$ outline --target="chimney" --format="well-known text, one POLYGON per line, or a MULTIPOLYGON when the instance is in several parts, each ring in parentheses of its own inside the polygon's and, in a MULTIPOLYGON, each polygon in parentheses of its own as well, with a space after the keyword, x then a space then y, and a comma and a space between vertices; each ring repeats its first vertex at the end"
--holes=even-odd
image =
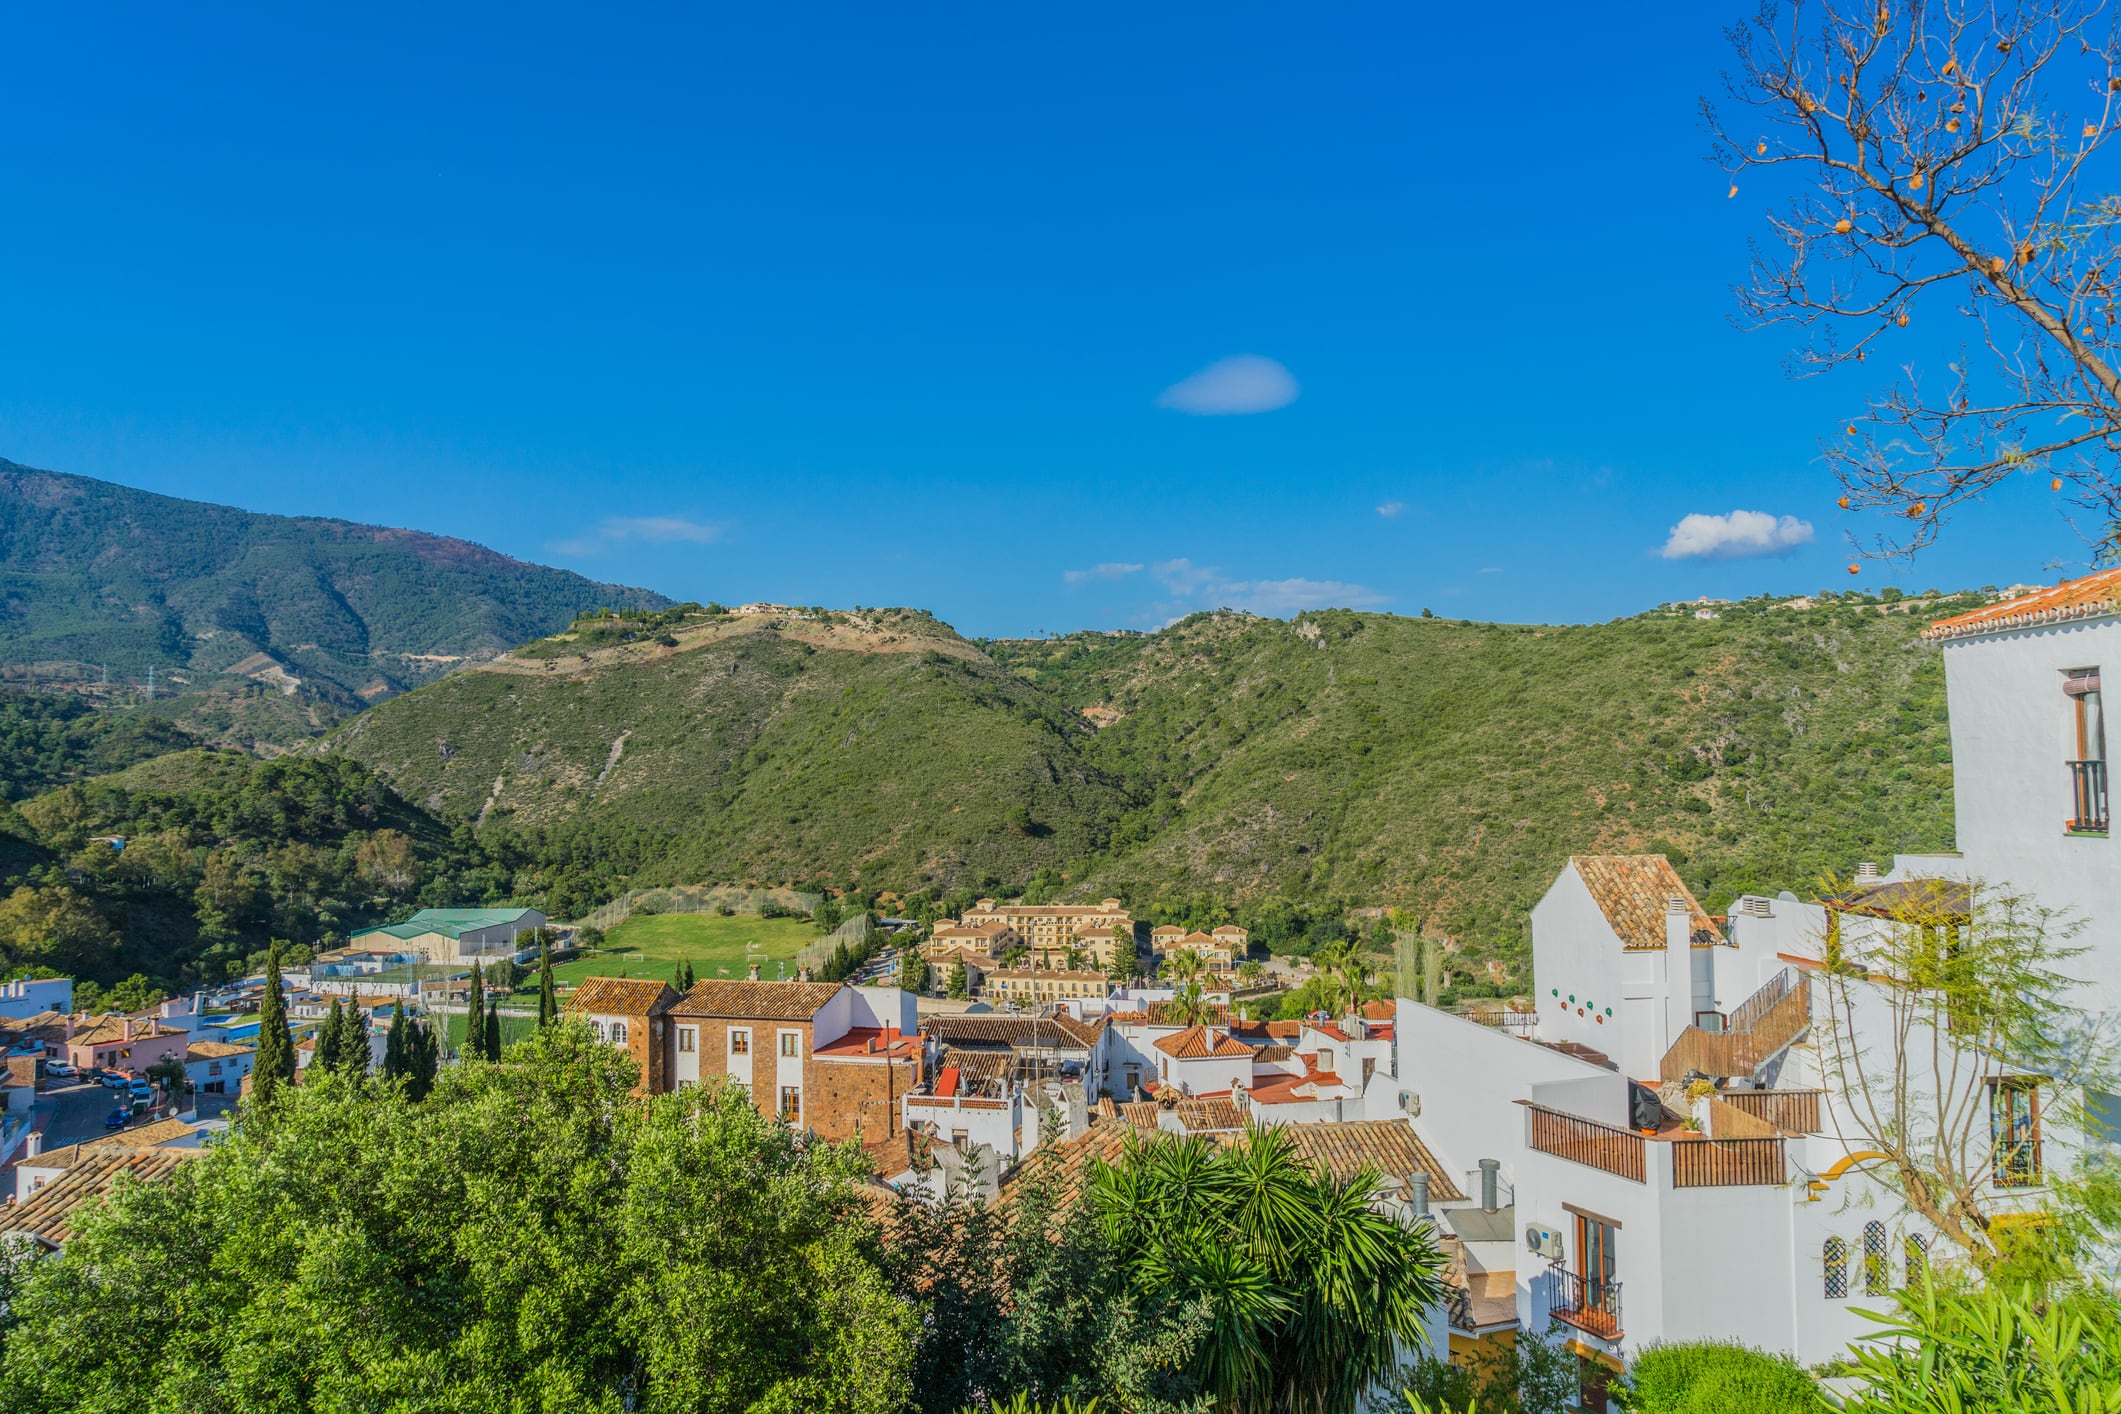
POLYGON ((1427 1217, 1430 1213, 1430 1175, 1425 1171, 1415 1171, 1410 1176, 1409 1182, 1413 1215, 1417 1217, 1427 1217))
POLYGON ((31 1130, 25 1139, 25 1158, 34 1159, 42 1153, 44 1144, 44 1133, 40 1130, 31 1130))
POLYGON ((133 1038, 133 1024, 130 1018, 124 1018, 121 1024, 121 1039, 130 1042, 133 1038))
POLYGON ((1881 878, 1878 866, 1875 862, 1865 861, 1858 863, 1856 871, 1856 881, 1862 883, 1876 882, 1881 878))
POLYGON ((749 981, 756 982, 760 980, 760 963, 754 962, 749 965, 747 975, 749 981))
POLYGON ((1498 1194, 1499 1160, 1482 1158, 1479 1162, 1480 1178, 1480 1193, 1482 1212, 1493 1213, 1499 1210, 1498 1194))
POLYGON ((1674 894, 1666 900, 1666 945, 1668 949, 1684 950, 1691 944, 1691 909, 1686 897, 1674 894))
POLYGON ((864 1047, 865 1054, 875 1054, 878 1048, 877 1044, 877 1040, 875 1036, 870 1036, 865 1040, 864 1047))
POLYGON ((799 967, 797 980, 807 983, 812 980, 811 968, 807 965, 799 967))

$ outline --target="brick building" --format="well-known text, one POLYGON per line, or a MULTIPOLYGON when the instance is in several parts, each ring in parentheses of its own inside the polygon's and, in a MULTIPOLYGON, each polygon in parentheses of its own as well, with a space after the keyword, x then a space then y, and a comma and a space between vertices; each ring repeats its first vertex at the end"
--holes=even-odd
POLYGON ((922 1054, 912 995, 892 988, 797 981, 701 981, 682 996, 661 983, 592 977, 573 995, 567 1011, 590 1022, 607 1042, 625 1047, 642 1067, 645 1093, 661 1093, 724 1076, 748 1090, 757 1108, 836 1143, 860 1135, 870 1141, 897 1133, 901 1098, 921 1082, 922 1054))
POLYGON ((639 1068, 641 1078, 637 1093, 659 1093, 669 1090, 671 1042, 668 1015, 681 995, 661 981, 596 976, 585 979, 566 1004, 568 1013, 585 1019, 603 1040, 627 1052, 639 1068))

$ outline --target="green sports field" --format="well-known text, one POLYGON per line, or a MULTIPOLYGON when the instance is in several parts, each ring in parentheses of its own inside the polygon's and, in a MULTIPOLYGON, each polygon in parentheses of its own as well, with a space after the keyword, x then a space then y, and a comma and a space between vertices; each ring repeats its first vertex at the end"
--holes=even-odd
MULTIPOLYGON (((795 959, 804 949, 824 942, 824 935, 811 922, 793 919, 767 919, 743 914, 727 917, 714 914, 673 913, 634 917, 608 932, 602 954, 555 966, 556 980, 565 988, 593 975, 617 975, 673 981, 681 961, 690 960, 696 979, 743 979, 750 961, 761 963, 761 977, 769 980, 795 974, 795 959)), ((534 969, 527 980, 534 986, 534 969)))

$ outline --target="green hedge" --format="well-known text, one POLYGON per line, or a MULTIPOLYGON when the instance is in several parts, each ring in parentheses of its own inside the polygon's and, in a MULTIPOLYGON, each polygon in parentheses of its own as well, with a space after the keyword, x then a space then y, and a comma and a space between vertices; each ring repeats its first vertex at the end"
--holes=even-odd
POLYGON ((1731 1342, 1706 1341, 1650 1345, 1629 1366, 1625 1406, 1642 1414, 1726 1414, 1733 1410, 1750 1414, 1819 1414, 1827 1407, 1812 1379, 1789 1358, 1731 1342))

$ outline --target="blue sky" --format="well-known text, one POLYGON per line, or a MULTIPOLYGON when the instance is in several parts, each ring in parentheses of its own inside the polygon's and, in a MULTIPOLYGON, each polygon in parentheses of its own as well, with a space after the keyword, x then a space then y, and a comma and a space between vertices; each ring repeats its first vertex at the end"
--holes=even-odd
POLYGON ((1910 589, 2030 580, 2085 552, 2036 485, 2012 485, 1911 567, 1846 574, 1850 528, 1815 448, 1871 387, 1783 377, 1784 337, 1732 328, 1730 293, 1773 191, 1726 193, 1695 111, 1726 62, 1720 28, 1750 3, 1631 6, 1089 6, 424 7, 35 6, 0 16, 10 115, 0 130, 0 457, 207 500, 419 527, 682 597, 919 605, 978 635, 1150 625, 1217 603, 1282 614, 1320 603, 1509 620, 1600 620, 1670 598, 1897 583, 1910 589), (1688 522, 1676 548, 1773 551, 1734 559, 1661 554, 1687 516, 1766 518, 1688 522))

